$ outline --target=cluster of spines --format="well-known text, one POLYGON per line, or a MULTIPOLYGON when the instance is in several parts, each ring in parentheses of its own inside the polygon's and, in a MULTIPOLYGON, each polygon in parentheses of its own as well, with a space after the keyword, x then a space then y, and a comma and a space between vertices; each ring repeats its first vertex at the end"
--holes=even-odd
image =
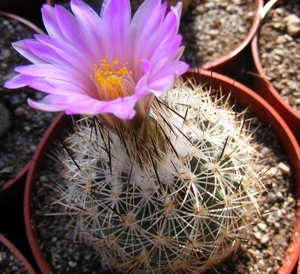
POLYGON ((150 114, 142 128, 142 132, 135 129, 117 128, 113 131, 106 129, 98 117, 84 117, 76 123, 75 132, 66 139, 64 153, 59 153, 59 159, 64 166, 61 174, 67 187, 59 187, 62 197, 59 201, 66 213, 75 216, 75 230, 74 235, 94 247, 107 267, 121 272, 140 273, 199 273, 204 271, 225 258, 236 249, 241 238, 246 238, 251 223, 258 214, 263 188, 258 171, 261 170, 254 142, 245 126, 245 120, 239 116, 228 106, 228 102, 211 96, 210 90, 206 91, 200 86, 191 86, 180 83, 162 99, 154 101, 151 107, 150 114), (146 140, 140 136, 149 136, 146 140))

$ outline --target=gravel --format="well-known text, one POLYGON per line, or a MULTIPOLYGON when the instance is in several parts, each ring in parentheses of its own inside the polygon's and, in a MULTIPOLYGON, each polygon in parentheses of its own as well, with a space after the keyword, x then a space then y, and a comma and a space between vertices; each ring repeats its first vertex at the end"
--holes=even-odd
POLYGON ((29 160, 32 156, 40 139, 47 128, 54 115, 50 113, 44 113, 30 108, 27 103, 28 97, 38 100, 42 99, 42 93, 33 90, 29 88, 23 88, 15 90, 9 90, 3 87, 4 82, 14 76, 13 68, 18 65, 29 63, 15 50, 11 47, 11 43, 26 38, 31 38, 34 33, 29 29, 16 21, 0 16, 0 69, 0 124, 0 187, 8 180, 14 177, 29 160))
POLYGON ((265 17, 264 22, 259 33, 258 47, 261 63, 267 77, 280 94, 284 101, 290 104, 300 115, 300 58, 300 4, 299 0, 289 0, 281 3, 276 7, 270 10, 265 17))
POLYGON ((24 274, 29 273, 25 267, 20 260, 16 257, 14 253, 1 242, 0 243, 0 273, 3 274, 24 274))
POLYGON ((250 30, 254 17, 254 0, 200 0, 193 0, 193 1, 189 10, 182 19, 180 30, 180 32, 183 36, 183 43, 186 47, 182 60, 183 59, 193 67, 196 67, 214 61, 235 49, 244 39, 250 30))

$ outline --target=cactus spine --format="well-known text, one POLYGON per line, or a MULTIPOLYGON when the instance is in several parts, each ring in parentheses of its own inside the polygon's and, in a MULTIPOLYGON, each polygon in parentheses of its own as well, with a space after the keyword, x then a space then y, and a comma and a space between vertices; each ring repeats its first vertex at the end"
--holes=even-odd
POLYGON ((180 83, 160 101, 154 99, 148 116, 140 130, 117 127, 114 131, 107 130, 97 117, 84 117, 76 123, 75 130, 65 141, 66 150, 58 153, 58 158, 64 166, 60 173, 66 185, 57 187, 61 194, 59 202, 66 213, 75 216, 75 237, 91 245, 101 258, 107 268, 125 273, 200 273, 208 269, 228 256, 238 247, 240 239, 247 238, 250 225, 259 214, 259 207, 264 189, 261 180, 259 157, 243 116, 232 111, 227 102, 212 96, 210 91, 200 86, 180 83))

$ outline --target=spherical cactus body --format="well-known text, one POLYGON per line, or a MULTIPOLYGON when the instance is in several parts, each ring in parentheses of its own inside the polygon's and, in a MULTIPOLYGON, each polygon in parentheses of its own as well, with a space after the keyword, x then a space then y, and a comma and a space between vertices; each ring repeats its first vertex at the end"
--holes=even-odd
POLYGON ((260 160, 255 144, 248 129, 249 122, 243 117, 244 113, 235 113, 226 100, 213 95, 211 90, 206 90, 201 86, 180 83, 163 98, 152 103, 149 116, 139 128, 127 128, 119 125, 113 130, 107 130, 98 117, 84 117, 76 122, 75 129, 64 142, 65 151, 57 154, 64 167, 60 172, 65 185, 57 187, 62 197, 59 201, 65 213, 74 217, 75 236, 92 247, 99 254, 104 266, 116 272, 127 273, 201 273, 219 263, 237 249, 241 239, 247 238, 251 224, 259 214, 259 206, 262 200, 263 189, 260 160))

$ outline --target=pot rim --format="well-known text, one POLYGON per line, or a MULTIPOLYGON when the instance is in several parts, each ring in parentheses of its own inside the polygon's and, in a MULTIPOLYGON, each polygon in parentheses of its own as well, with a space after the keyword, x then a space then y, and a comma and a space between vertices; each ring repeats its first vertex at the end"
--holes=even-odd
MULTIPOLYGON (((262 87, 259 92, 264 98, 272 103, 272 104, 278 111, 290 127, 292 131, 296 137, 300 145, 300 133, 299 129, 300 119, 300 112, 296 111, 291 105, 284 101, 279 92, 268 79, 268 78, 263 68, 261 63, 260 58, 258 47, 258 41, 260 32, 260 28, 253 38, 251 45, 251 49, 254 66, 258 74, 258 77, 255 77, 255 81, 262 87)), ((263 18, 267 13, 267 12, 275 6, 278 2, 278 0, 271 0, 264 6, 262 14, 263 18)))
POLYGON ((48 264, 44 258, 43 254, 38 244, 36 232, 32 226, 31 220, 33 214, 31 206, 32 202, 31 198, 33 198, 31 194, 34 187, 33 179, 40 169, 40 165, 38 163, 42 162, 46 155, 42 152, 48 149, 51 145, 53 140, 59 135, 64 127, 71 122, 71 116, 67 116, 61 111, 53 120, 50 125, 47 129, 38 145, 36 150, 30 162, 29 168, 26 179, 24 193, 24 206, 23 208, 25 225, 25 229, 30 248, 38 266, 43 274, 52 272, 48 264))
POLYGON ((257 32, 259 28, 261 20, 261 15, 263 7, 264 1, 262 0, 254 0, 254 12, 255 12, 253 21, 251 27, 249 31, 243 40, 238 44, 236 48, 231 51, 223 56, 211 62, 208 62, 202 65, 201 66, 202 69, 207 70, 217 71, 224 66, 235 57, 239 55, 246 47, 251 41, 257 32))
POLYGON ((29 274, 33 274, 37 273, 35 271, 24 256, 15 246, 15 245, 8 240, 4 235, 0 233, 0 243, 3 243, 18 259, 26 269, 27 270, 29 274))
MULTIPOLYGON (((295 172, 298 176, 297 183, 299 186, 295 197, 300 198, 300 149, 296 140, 290 129, 282 118, 270 104, 252 90, 230 78, 215 72, 204 70, 189 70, 183 77, 187 79, 193 78, 197 80, 198 75, 206 84, 211 84, 213 88, 218 88, 222 87, 223 95, 230 94, 232 99, 236 99, 240 96, 239 104, 244 107, 248 107, 261 119, 263 123, 272 124, 271 127, 277 135, 286 153, 291 157, 290 162, 295 172), (241 98, 240 94, 242 90, 246 91, 241 98), (253 104, 257 102, 257 107, 253 104)), ((42 150, 44 146, 48 147, 46 137, 50 135, 51 140, 61 132, 62 126, 67 124, 70 119, 66 119, 67 116, 60 114, 52 123, 43 137, 34 156, 27 176, 25 188, 24 201, 24 210, 25 226, 28 239, 32 252, 40 268, 43 273, 50 273, 50 267, 45 260, 36 238, 35 232, 30 220, 33 214, 31 208, 31 192, 34 186, 34 177, 40 166, 36 164, 42 160, 44 156, 42 150), (56 127, 59 127, 59 133, 52 132, 56 127)), ((278 273, 291 273, 298 260, 300 252, 300 237, 294 237, 291 241, 287 249, 283 264, 278 273)), ((294 227, 293 236, 297 235, 300 230, 300 205, 297 206, 296 218, 294 227)))
POLYGON ((9 17, 7 18, 13 19, 20 22, 24 25, 31 29, 35 32, 39 34, 45 34, 45 32, 40 28, 36 25, 30 21, 20 16, 9 12, 1 11, 0 12, 0 16, 9 17))

